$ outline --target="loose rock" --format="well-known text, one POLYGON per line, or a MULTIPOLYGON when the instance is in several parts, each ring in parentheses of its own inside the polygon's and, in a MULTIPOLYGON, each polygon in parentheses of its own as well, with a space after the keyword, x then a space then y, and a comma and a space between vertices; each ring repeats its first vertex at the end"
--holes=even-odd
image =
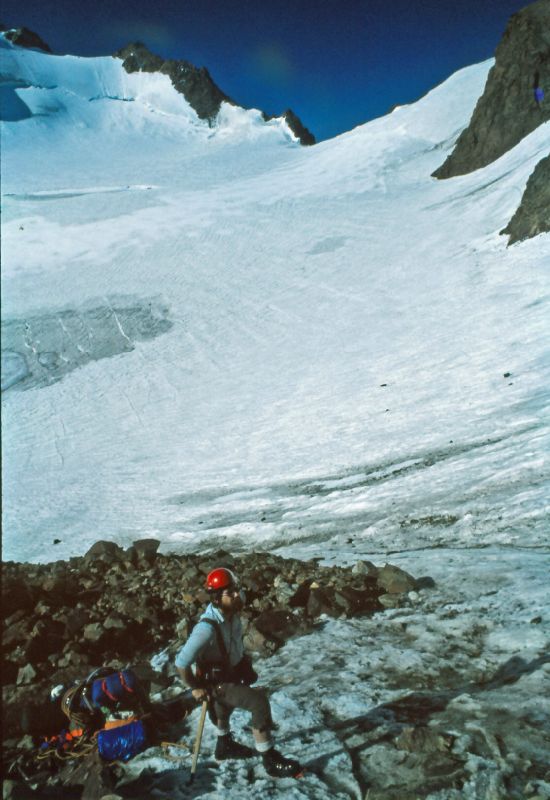
POLYGON ((37 673, 31 664, 27 664, 26 666, 21 668, 18 672, 16 684, 18 685, 26 685, 32 683, 36 677, 37 673))

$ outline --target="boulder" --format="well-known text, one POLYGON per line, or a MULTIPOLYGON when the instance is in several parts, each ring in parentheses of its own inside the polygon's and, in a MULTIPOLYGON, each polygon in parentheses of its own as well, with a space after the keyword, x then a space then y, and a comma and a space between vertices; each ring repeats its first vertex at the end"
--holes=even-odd
POLYGON ((23 645, 17 645, 9 654, 9 660, 15 664, 19 666, 24 666, 28 661, 26 649, 23 645))
POLYGON ((124 551, 120 546, 113 542, 101 540, 92 545, 85 555, 84 559, 85 563, 88 563, 95 560, 113 561, 122 560, 124 557, 124 551))
POLYGON ((278 603, 285 604, 289 602, 296 592, 296 587, 293 587, 282 575, 278 575, 273 582, 273 586, 278 603))
POLYGON ((385 593, 392 594, 406 593, 417 588, 417 584, 415 578, 405 571, 394 565, 387 564, 378 571, 377 581, 378 585, 385 593))
POLYGON ((243 639, 243 643, 246 651, 263 656, 267 656, 274 652, 277 648, 277 643, 266 636, 257 629, 254 625, 250 625, 243 639))
POLYGON ((20 620, 6 627, 2 635, 2 644, 4 651, 12 649, 16 645, 25 642, 29 635, 29 620, 21 620, 20 620))
POLYGON ((146 602, 147 598, 143 596, 133 600, 122 597, 118 607, 124 616, 131 619, 140 624, 147 621, 154 625, 156 624, 156 614, 154 609, 146 602))
POLYGON ((63 604, 65 602, 72 602, 74 598, 74 586, 68 582, 66 575, 62 574, 45 575, 41 581, 40 587, 43 592, 47 594, 47 603, 63 604))
POLYGON ((126 624, 118 615, 110 614, 105 620, 103 624, 104 629, 108 631, 114 629, 119 630, 123 630, 127 628, 126 624))
POLYGON ((35 745, 33 739, 29 734, 25 734, 22 738, 17 745, 19 750, 34 750, 35 745))
POLYGON ((373 585, 366 589, 357 589, 349 586, 345 586, 338 590, 335 595, 335 599, 343 598, 343 606, 347 616, 355 616, 367 613, 371 613, 380 609, 380 604, 378 599, 381 593, 374 578, 373 579, 373 585))
POLYGON ((306 608, 307 606, 310 594, 310 588, 311 580, 305 580, 299 584, 296 590, 288 601, 288 605, 292 608, 306 608))
POLYGON ((66 630, 69 637, 76 635, 80 636, 85 626, 90 620, 88 611, 81 607, 77 607, 70 611, 67 616, 66 630))
POLYGON ((87 642, 96 643, 101 639, 105 631, 103 625, 97 622, 86 625, 81 633, 83 637, 87 642))
POLYGON ((147 538, 135 541, 132 546, 134 548, 138 555, 148 557, 154 557, 155 556, 160 545, 160 541, 156 539, 150 538, 147 538))
POLYGON ((403 603, 403 596, 400 594, 381 594, 378 599, 381 606, 386 609, 392 609, 400 607, 403 603))
POLYGON ((378 568, 370 561, 358 560, 352 569, 352 574, 357 575, 372 575, 376 576, 378 573, 378 568))
POLYGON ((19 669, 16 681, 17 686, 31 684, 37 676, 37 673, 32 664, 29 663, 19 669))
POLYGON ((65 640, 65 627, 62 623, 49 619, 41 619, 36 622, 24 646, 28 661, 35 663, 39 663, 45 661, 48 656, 62 650, 65 640))
POLYGON ((309 617, 314 618, 319 616, 324 613, 334 615, 334 610, 333 593, 319 587, 316 583, 311 583, 310 590, 306 608, 306 613, 309 617))
POLYGON ((26 611, 23 609, 19 609, 4 619, 4 623, 5 629, 19 622, 24 619, 25 619, 26 615, 26 611))
POLYGON ((51 615, 51 607, 46 603, 42 600, 40 600, 35 607, 34 612, 35 616, 47 616, 51 615))
POLYGON ((300 629, 301 625, 300 621, 296 616, 285 609, 273 609, 260 614, 254 621, 254 625, 258 631, 268 638, 277 642, 283 642, 295 635, 300 629))

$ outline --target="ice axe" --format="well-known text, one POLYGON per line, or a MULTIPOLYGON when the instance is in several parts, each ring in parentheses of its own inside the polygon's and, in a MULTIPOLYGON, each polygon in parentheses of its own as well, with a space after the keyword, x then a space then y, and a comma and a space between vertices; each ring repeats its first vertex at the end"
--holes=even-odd
POLYGON ((208 698, 202 701, 202 706, 197 733, 194 746, 190 777, 187 785, 192 785, 195 776, 202 738, 206 715, 208 707, 208 698))

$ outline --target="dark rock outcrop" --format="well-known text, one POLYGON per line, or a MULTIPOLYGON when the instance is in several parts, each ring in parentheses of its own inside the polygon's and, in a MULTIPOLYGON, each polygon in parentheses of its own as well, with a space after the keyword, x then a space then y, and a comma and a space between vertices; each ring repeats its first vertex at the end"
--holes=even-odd
POLYGON ((513 147, 545 121, 550 120, 550 0, 538 0, 511 17, 504 35, 495 52, 495 63, 489 73, 485 89, 476 106, 468 126, 461 134, 451 155, 432 175, 437 178, 447 178, 469 173, 491 163, 513 147), (545 99, 538 104, 535 98, 535 88, 543 89, 545 99))
POLYGON ((519 207, 506 227, 500 233, 510 236, 508 245, 533 237, 541 233, 550 232, 550 155, 540 161, 529 178, 519 207))
MULTIPOLYGON (((150 52, 142 42, 133 42, 115 53, 114 57, 122 59, 124 68, 130 73, 139 71, 150 72, 159 72, 169 76, 176 91, 182 94, 200 118, 213 124, 223 102, 238 105, 216 85, 205 67, 198 68, 186 60, 165 59, 150 52)), ((289 126, 303 145, 315 144, 315 138, 291 110, 286 110, 283 115, 289 126)), ((263 114, 266 121, 275 117, 263 114)))
POLYGON ((25 27, 9 29, 3 25, 0 25, 0 31, 6 32, 4 37, 16 45, 30 49, 38 49, 48 53, 52 53, 52 51, 48 44, 43 41, 39 35, 25 27))
POLYGON ((135 42, 128 45, 115 53, 114 57, 123 59, 123 68, 130 73, 139 71, 150 72, 160 72, 169 76, 175 89, 184 96, 187 101, 194 109, 200 118, 213 122, 223 101, 235 104, 228 96, 224 94, 214 82, 206 68, 197 68, 189 62, 182 60, 165 60, 149 51, 145 45, 140 42, 135 42))
MULTIPOLYGON (((315 136, 305 127, 299 118, 291 109, 287 109, 281 116, 283 117, 294 134, 299 140, 302 145, 307 146, 315 145, 316 141, 315 136)), ((268 121, 277 117, 264 114, 264 119, 268 121)))

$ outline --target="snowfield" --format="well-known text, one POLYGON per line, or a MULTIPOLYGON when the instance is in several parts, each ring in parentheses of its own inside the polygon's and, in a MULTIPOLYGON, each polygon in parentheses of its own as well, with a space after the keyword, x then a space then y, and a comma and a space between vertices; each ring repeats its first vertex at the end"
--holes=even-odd
MULTIPOLYGON (((365 558, 436 578, 436 590, 419 592, 409 607, 355 621, 328 621, 313 635, 292 641, 261 667, 261 679, 275 689, 274 712, 286 750, 312 765, 304 780, 284 786, 285 798, 365 798, 370 774, 393 771, 368 725, 355 734, 368 746, 359 760, 348 733, 334 722, 376 715, 376 709, 412 691, 451 692, 433 724, 456 728, 458 747, 469 753, 475 726, 509 729, 520 760, 544 753, 544 729, 550 721, 548 647, 548 345, 550 237, 546 234, 509 248, 500 233, 516 210, 529 175, 548 150, 548 123, 484 170, 442 182, 431 178, 471 116, 492 61, 462 70, 414 104, 311 148, 302 148, 282 119, 264 123, 259 112, 223 105, 216 125, 201 121, 165 75, 124 73, 119 60, 51 56, 13 46, 1 38, 0 54, 7 121, 2 122, 3 468, 3 559, 42 562, 83 554, 97 539, 113 539, 125 547, 138 538, 157 536, 164 551, 273 549, 288 555, 346 564, 365 558), (513 680, 477 690, 509 662, 513 680), (531 732, 513 730, 520 716, 531 732)), ((206 798, 255 797, 275 786, 247 763, 202 770, 192 796, 206 798)), ((488 746, 486 760, 471 756, 471 780, 459 793, 433 790, 431 800, 506 797, 507 755, 488 746)), ((171 800, 187 796, 181 771, 163 773, 171 800)), ((147 753, 131 763, 135 771, 152 762, 147 753)), ((550 779, 532 790, 550 798, 550 779)), ((156 755, 155 769, 174 769, 156 755)))

